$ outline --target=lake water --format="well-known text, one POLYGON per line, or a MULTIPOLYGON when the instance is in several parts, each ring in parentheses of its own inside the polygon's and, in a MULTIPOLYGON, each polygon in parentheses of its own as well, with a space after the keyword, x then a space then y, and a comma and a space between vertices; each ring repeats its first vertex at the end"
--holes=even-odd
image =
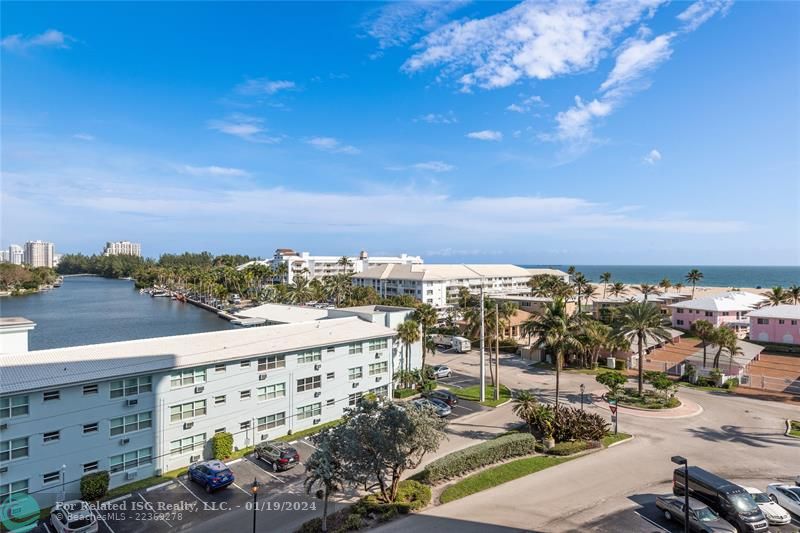
POLYGON ((25 296, 0 298, 0 317, 20 316, 34 321, 37 325, 29 334, 29 346, 31 350, 110 342, 230 329, 236 327, 212 313, 187 303, 183 303, 166 298, 153 298, 148 295, 139 294, 131 281, 82 276, 65 278, 63 285, 55 290, 25 296))

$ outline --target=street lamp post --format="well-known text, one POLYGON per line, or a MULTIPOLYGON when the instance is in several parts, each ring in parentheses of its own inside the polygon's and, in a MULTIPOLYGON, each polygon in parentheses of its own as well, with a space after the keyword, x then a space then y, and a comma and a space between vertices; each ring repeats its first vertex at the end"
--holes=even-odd
POLYGON ((259 483, 255 477, 251 489, 253 496, 253 514, 252 529, 253 533, 256 533, 256 528, 257 506, 257 498, 259 483))
POLYGON ((687 459, 681 456, 672 456, 671 461, 675 464, 684 466, 684 529, 685 533, 690 533, 690 517, 689 500, 688 477, 688 463, 687 459))
POLYGON ((584 398, 585 386, 582 382, 580 385, 580 392, 581 406, 581 410, 584 410, 584 398))
POLYGON ((61 472, 61 498, 62 502, 67 500, 66 499, 65 486, 65 482, 66 474, 65 476, 66 469, 66 465, 62 463, 61 472))

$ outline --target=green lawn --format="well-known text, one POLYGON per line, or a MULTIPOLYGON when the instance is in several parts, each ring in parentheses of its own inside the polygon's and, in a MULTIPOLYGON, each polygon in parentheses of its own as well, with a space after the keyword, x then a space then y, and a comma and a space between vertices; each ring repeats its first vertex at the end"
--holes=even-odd
POLYGON ((790 422, 790 426, 789 435, 795 437, 800 438, 800 421, 792 420, 790 422))
POLYGON ((467 496, 534 473, 570 460, 570 457, 534 456, 509 462, 483 471, 465 478, 445 489, 439 498, 442 504, 450 502, 467 496))
POLYGON ((601 441, 604 447, 607 447, 612 444, 629 438, 632 436, 630 434, 622 433, 617 434, 610 434, 604 437, 603 437, 601 441))
MULTIPOLYGON (((507 387, 501 384, 499 401, 494 399, 494 387, 487 385, 485 388, 485 393, 486 401, 482 402, 482 405, 491 407, 495 407, 507 401, 511 398, 511 390, 507 387)), ((474 401, 478 402, 480 395, 480 385, 475 385, 462 388, 452 387, 448 388, 460 399, 474 401)))
POLYGON ((682 386, 699 390, 710 391, 714 391, 728 393, 732 390, 721 387, 697 385, 689 382, 679 381, 678 384, 682 386))

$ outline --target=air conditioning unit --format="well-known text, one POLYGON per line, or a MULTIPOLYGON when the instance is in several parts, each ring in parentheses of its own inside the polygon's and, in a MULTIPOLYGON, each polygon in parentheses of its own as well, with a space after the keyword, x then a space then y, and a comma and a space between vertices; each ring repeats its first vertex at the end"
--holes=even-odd
POLYGON ((319 418, 315 418, 317 419, 313 419, 313 424, 316 425, 320 423, 321 421, 321 419, 319 418))
POLYGON ((196 386, 194 390, 195 393, 198 394, 203 392, 204 390, 204 386, 196 386))
POLYGON ((354 382, 352 385, 352 388, 356 388, 360 385, 359 384, 358 382, 354 382))
POLYGON ((185 422, 183 425, 183 429, 186 430, 191 429, 193 426, 193 422, 185 422))
POLYGON ((268 440, 269 435, 266 433, 262 434, 261 433, 260 439, 263 441, 268 440))
POLYGON ((129 471, 125 473, 125 479, 128 480, 132 480, 136 478, 137 476, 137 472, 135 471, 129 471))
POLYGON ((379 382, 383 379, 382 378, 381 376, 377 376, 375 379, 375 382, 379 382))
POLYGON ((138 403, 138 399, 127 399, 125 403, 126 406, 136 406, 138 403))
POLYGON ((192 455, 194 456, 190 456, 190 463, 194 463, 200 461, 201 457, 200 455, 192 455))
POLYGON ((315 364, 314 367, 315 370, 320 370, 321 368, 321 364, 315 364))
POLYGON ((375 359, 379 359, 381 356, 381 354, 379 353, 375 353, 375 359))
POLYGON ((7 423, 3 423, 1 424, 0 425, 0 430, 6 430, 8 429, 8 425, 7 423))
POLYGON ((122 438, 124 439, 120 439, 119 444, 121 445, 125 445, 129 443, 130 441, 130 439, 128 438, 122 438))
POLYGON ((321 392, 320 391, 316 391, 314 394, 315 399, 316 398, 321 396, 321 392))
POLYGON ((0 473, 6 473, 8 471, 8 467, 4 466, 5 467, 0 467, 0 473))
POLYGON ((259 380, 262 381, 267 379, 267 374, 265 373, 260 373, 259 376, 259 380))

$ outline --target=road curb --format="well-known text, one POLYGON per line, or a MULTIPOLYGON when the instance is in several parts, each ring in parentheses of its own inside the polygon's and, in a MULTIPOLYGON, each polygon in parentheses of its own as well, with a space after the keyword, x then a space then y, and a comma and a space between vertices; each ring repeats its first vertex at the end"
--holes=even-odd
POLYGON ((145 489, 146 492, 150 492, 157 489, 165 487, 173 483, 173 481, 168 481, 166 482, 160 483, 160 484, 149 487, 145 489))
POLYGON ((626 443, 634 439, 636 435, 631 435, 629 438, 615 442, 607 446, 606 449, 611 448, 621 444, 626 443))
POLYGON ((122 496, 117 497, 113 499, 102 502, 104 504, 110 505, 129 498, 132 496, 132 492, 122 496))
POLYGON ((235 464, 239 462, 243 461, 243 458, 241 457, 231 461, 230 461, 225 464, 230 465, 235 464))

